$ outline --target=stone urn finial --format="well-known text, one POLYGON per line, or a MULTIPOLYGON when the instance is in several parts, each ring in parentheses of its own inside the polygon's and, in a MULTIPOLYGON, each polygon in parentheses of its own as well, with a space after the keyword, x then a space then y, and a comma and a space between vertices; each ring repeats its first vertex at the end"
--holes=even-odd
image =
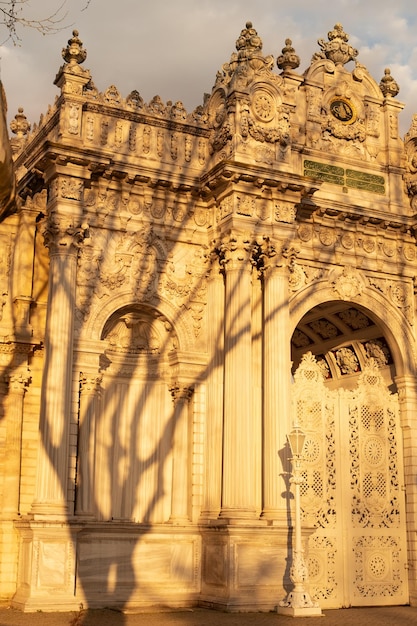
POLYGON ((30 123, 29 123, 22 107, 18 107, 18 112, 10 123, 10 127, 12 132, 20 139, 24 137, 27 134, 31 127, 30 123))
POLYGON ((68 40, 68 44, 66 48, 63 48, 62 52, 62 56, 65 61, 71 66, 77 65, 83 63, 87 56, 87 51, 83 47, 83 42, 78 38, 79 32, 74 29, 72 38, 68 40))
POLYGON ((343 65, 356 58, 359 52, 348 43, 349 35, 345 33, 341 24, 336 23, 333 30, 328 32, 328 43, 321 39, 317 41, 324 54, 324 56, 332 61, 337 65, 343 65))
POLYGON ((385 97, 395 97, 399 93, 400 89, 397 83, 391 74, 391 70, 387 67, 384 72, 384 76, 382 78, 379 86, 382 92, 385 97))
POLYGON ((300 59, 295 50, 292 46, 292 40, 288 38, 285 41, 285 46, 282 50, 282 54, 277 58, 277 64, 278 68, 283 70, 283 72, 296 69, 300 64, 300 59))
POLYGON ((251 57, 252 55, 261 53, 262 47, 262 41, 257 32, 253 27, 252 22, 248 21, 246 24, 246 28, 242 30, 240 35, 236 43, 236 48, 238 52, 238 59, 246 59, 251 57))

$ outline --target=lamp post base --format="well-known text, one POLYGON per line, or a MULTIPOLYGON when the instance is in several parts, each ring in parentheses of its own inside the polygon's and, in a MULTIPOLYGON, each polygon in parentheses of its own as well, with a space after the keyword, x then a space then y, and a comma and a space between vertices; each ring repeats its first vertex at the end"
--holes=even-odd
POLYGON ((303 591, 296 591, 294 590, 288 594, 286 600, 280 602, 277 608, 277 614, 298 617, 304 617, 323 616, 321 609, 318 604, 312 600, 307 592, 303 591))

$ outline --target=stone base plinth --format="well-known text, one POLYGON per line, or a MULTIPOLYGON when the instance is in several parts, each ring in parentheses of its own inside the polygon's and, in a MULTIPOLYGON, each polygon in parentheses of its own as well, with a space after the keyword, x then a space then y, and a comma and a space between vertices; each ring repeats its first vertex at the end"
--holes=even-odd
POLYGON ((192 526, 164 525, 146 526, 122 521, 103 523, 94 522, 57 524, 30 520, 19 524, 20 540, 20 566, 18 588, 12 602, 13 606, 27 612, 36 611, 78 610, 81 604, 86 608, 110 607, 120 609, 139 609, 155 607, 179 608, 197 605, 200 591, 201 538, 198 529, 192 526))
POLYGON ((13 519, 0 519, 0 601, 9 601, 15 592, 16 588, 18 553, 18 534, 15 529, 13 519))
POLYGON ((296 617, 323 617, 322 610, 318 607, 278 607, 276 612, 280 615, 296 617))
POLYGON ((19 559, 17 590, 12 601, 12 606, 28 612, 33 611, 66 611, 80 608, 75 596, 76 548, 76 536, 79 529, 76 525, 71 525, 65 522, 26 519, 15 523, 20 536, 19 559))
POLYGON ((245 523, 240 526, 236 524, 226 526, 222 525, 208 527, 202 530, 202 588, 199 605, 205 607, 228 611, 267 611, 276 610, 279 599, 286 595, 283 582, 288 578, 288 528, 281 526, 266 526, 262 524, 249 526, 245 523))

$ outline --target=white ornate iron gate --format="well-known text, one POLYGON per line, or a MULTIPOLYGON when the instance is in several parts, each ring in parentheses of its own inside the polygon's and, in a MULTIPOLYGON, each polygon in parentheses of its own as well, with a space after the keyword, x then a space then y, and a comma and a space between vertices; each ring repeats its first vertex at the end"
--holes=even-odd
POLYGON ((405 502, 403 480, 401 432, 399 427, 397 395, 390 394, 375 362, 371 359, 358 378, 357 389, 331 391, 326 388, 320 366, 312 354, 308 353, 304 357, 294 377, 293 394, 294 420, 306 433, 304 468, 304 481, 302 488, 303 523, 317 528, 308 541, 308 554, 310 593, 326 609, 348 606, 400 604, 408 602, 405 502))

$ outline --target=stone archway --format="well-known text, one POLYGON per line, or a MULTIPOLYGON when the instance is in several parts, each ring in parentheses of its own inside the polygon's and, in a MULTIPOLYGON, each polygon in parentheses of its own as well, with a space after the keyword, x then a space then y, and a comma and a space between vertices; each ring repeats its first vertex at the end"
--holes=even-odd
POLYGON ((292 335, 292 354, 294 366, 294 383, 292 391, 293 417, 307 433, 302 496, 304 523, 317 528, 308 541, 311 591, 325 609, 346 606, 408 603, 406 522, 402 452, 403 447, 398 398, 395 386, 395 366, 390 347, 380 325, 368 311, 351 303, 337 301, 316 306, 303 316, 292 335))

